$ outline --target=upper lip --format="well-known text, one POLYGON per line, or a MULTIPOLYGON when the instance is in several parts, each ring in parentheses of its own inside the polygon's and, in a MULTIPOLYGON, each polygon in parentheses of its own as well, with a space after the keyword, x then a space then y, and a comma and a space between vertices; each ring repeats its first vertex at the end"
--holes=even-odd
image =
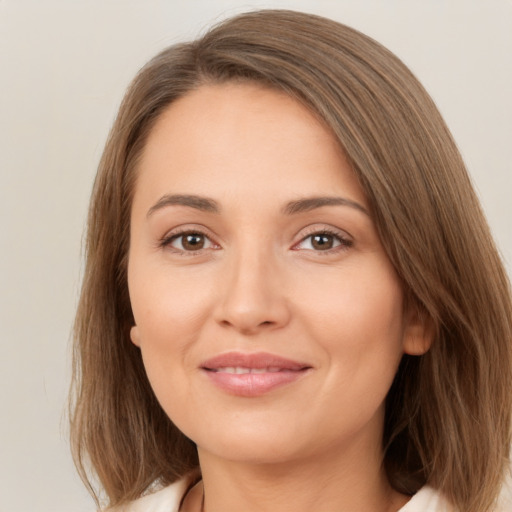
POLYGON ((201 363, 200 367, 207 370, 215 370, 220 368, 235 367, 254 369, 262 369, 269 368, 292 371, 298 371, 311 368, 311 365, 279 356, 274 354, 261 352, 255 353, 229 352, 212 357, 201 363))

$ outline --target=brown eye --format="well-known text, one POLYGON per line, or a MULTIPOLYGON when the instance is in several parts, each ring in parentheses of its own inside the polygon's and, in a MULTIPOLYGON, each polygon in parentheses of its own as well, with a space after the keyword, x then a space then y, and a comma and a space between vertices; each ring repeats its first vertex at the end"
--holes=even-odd
POLYGON ((191 234, 182 235, 182 245, 184 250, 192 251, 197 250, 204 248, 205 244, 205 239, 204 235, 195 233, 191 234))
POLYGON ((182 252, 190 252, 199 251, 203 249, 207 249, 214 248, 214 245, 210 239, 205 234, 198 232, 186 232, 171 236, 163 242, 162 246, 168 246, 182 252))
POLYGON ((321 230, 311 234, 302 239, 294 248, 296 250, 306 250, 316 252, 323 252, 330 253, 332 251, 339 251, 347 249, 353 245, 352 239, 345 237, 343 233, 324 231, 321 230))
POLYGON ((335 239, 334 235, 324 234, 318 234, 311 236, 311 246, 316 250, 326 250, 330 249, 334 247, 335 239))

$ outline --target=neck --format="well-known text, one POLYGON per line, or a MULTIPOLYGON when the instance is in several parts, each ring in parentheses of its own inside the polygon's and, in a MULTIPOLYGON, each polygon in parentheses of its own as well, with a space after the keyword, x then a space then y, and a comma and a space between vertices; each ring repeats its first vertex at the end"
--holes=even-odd
POLYGON ((396 512, 408 499, 391 488, 383 470, 380 450, 375 450, 364 457, 356 450, 342 455, 335 450, 331 450, 320 458, 317 453, 314 458, 268 464, 262 463, 254 464, 223 460, 209 453, 199 450, 203 479, 203 488, 198 487, 196 504, 204 500, 204 504, 194 507, 196 511, 203 508, 204 512, 237 512, 241 510, 245 512, 269 512, 280 511, 309 512, 313 510, 320 512, 346 511, 355 512, 396 512))

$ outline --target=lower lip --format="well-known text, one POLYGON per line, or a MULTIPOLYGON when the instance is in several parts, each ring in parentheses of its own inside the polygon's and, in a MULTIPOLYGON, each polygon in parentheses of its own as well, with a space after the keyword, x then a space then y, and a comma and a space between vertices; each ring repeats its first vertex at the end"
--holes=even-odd
POLYGON ((294 382, 301 378, 307 373, 307 369, 295 371, 285 370, 277 372, 234 374, 204 370, 209 379, 217 386, 228 393, 238 396, 249 397, 255 397, 260 396, 283 386, 294 382))

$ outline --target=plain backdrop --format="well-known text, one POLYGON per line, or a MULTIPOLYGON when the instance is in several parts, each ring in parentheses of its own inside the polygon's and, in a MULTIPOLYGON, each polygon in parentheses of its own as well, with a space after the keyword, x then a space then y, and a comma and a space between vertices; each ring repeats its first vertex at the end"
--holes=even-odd
POLYGON ((70 373, 70 332, 80 284, 82 238, 89 194, 102 147, 127 84, 144 62, 165 46, 198 35, 212 23, 235 13, 262 7, 281 7, 318 13, 356 27, 389 47, 409 65, 433 96, 459 144, 510 273, 512 261, 512 156, 512 0, 304 0, 284 1, 188 0, 0 0, 0 400, 0 512, 78 512, 95 510, 76 474, 68 451, 65 406, 70 373))

